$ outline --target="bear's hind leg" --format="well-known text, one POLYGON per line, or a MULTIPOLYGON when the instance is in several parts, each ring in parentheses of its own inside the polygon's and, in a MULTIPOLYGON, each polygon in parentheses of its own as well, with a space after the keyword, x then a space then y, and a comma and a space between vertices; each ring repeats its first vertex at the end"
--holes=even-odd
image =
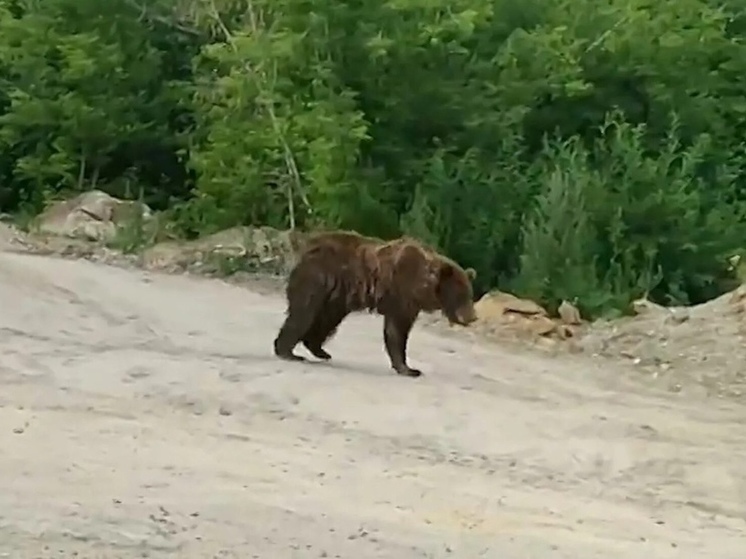
POLYGON ((302 340, 305 347, 317 358, 323 360, 329 360, 333 357, 323 349, 323 345, 335 334, 338 327, 347 315, 346 310, 341 306, 323 309, 317 316, 313 324, 302 340))
POLYGON ((292 361, 305 361, 305 358, 294 353, 293 351, 299 340, 298 331, 305 330, 299 322, 299 317, 289 312, 282 326, 274 341, 274 352, 276 356, 282 359, 292 361))
POLYGON ((305 358, 294 353, 294 348, 308 333, 318 318, 321 311, 323 301, 318 299, 309 301, 310 304, 305 305, 301 308, 299 308, 291 302, 289 307, 287 316, 274 341, 274 351, 276 356, 282 359, 293 361, 305 361, 305 358))

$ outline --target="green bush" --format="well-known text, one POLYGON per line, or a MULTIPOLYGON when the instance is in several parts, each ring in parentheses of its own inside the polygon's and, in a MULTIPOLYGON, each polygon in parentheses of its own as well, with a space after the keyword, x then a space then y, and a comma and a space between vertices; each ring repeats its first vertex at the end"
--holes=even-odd
POLYGON ((733 281, 727 258, 742 252, 744 233, 746 154, 742 138, 746 132, 744 18, 736 0, 683 0, 674 4, 616 0, 601 4, 587 0, 457 0, 310 3, 291 0, 130 1, 56 0, 35 3, 0 0, 0 212, 36 213, 50 200, 95 187, 119 196, 136 191, 169 221, 167 229, 189 238, 236 225, 268 225, 280 228, 345 227, 382 237, 414 234, 478 271, 477 292, 501 287, 555 307, 563 299, 575 301, 588 317, 624 312, 633 298, 647 296, 662 304, 702 302, 723 292, 733 281))

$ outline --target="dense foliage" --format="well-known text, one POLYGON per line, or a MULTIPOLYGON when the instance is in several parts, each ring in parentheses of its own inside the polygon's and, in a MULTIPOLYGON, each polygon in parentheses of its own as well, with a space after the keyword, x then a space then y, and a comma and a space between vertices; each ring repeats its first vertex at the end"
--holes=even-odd
POLYGON ((739 252, 745 238, 746 181, 746 58, 744 0, 682 0, 668 3, 645 0, 426 0, 271 0, 0 0, 0 211, 34 213, 51 199, 96 187, 122 197, 141 195, 156 209, 165 210, 176 230, 189 237, 240 224, 283 227, 346 227, 388 238, 404 232, 424 238, 478 272, 480 290, 499 286, 553 305, 562 299, 575 300, 589 316, 625 307, 632 298, 645 295, 664 303, 698 302, 718 294, 728 285, 728 258, 739 252))

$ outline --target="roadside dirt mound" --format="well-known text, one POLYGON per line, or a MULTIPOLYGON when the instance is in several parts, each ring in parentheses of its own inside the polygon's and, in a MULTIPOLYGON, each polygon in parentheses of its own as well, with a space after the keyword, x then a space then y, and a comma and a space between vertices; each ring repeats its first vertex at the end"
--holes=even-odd
POLYGON ((746 286, 742 286, 733 292, 701 305, 690 307, 663 307, 642 299, 634 304, 635 316, 595 323, 589 326, 579 342, 580 347, 589 353, 626 360, 634 364, 642 372, 664 383, 673 393, 694 387, 712 395, 742 398, 746 393, 746 346, 744 336, 746 332, 746 286))
POLYGON ((483 296, 475 305, 479 319, 474 328, 482 335, 495 339, 528 342, 545 349, 554 349, 558 342, 574 339, 583 323, 576 308, 567 302, 563 303, 560 318, 552 318, 544 308, 536 302, 518 297, 507 292, 493 291, 483 296))
POLYGON ((8 250, 21 249, 25 248, 28 244, 24 234, 11 224, 6 222, 0 221, 0 250, 8 250))
POLYGON ((141 264, 146 269, 172 272, 187 271, 211 275, 232 276, 236 274, 261 272, 281 275, 288 272, 295 261, 295 254, 302 234, 291 231, 281 231, 268 227, 253 228, 247 227, 236 227, 193 241, 170 241, 157 244, 145 250, 141 258, 141 264))

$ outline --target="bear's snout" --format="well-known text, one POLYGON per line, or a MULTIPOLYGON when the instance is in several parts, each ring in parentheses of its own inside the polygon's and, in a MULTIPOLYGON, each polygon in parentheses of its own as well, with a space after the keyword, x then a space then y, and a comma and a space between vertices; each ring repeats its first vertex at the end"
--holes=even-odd
POLYGON ((447 313, 447 317, 450 323, 464 326, 468 326, 478 319, 473 304, 456 309, 453 313, 447 313))
POLYGON ((478 320, 475 310, 472 306, 467 309, 463 310, 460 314, 461 321, 463 325, 467 326, 478 320))

